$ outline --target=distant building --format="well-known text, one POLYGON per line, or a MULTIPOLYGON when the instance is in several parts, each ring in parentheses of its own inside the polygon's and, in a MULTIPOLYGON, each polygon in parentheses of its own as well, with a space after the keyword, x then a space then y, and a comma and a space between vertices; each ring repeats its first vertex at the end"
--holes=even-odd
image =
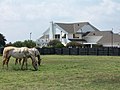
POLYGON ((119 47, 120 45, 120 35, 116 34, 115 34, 111 31, 101 31, 99 30, 88 22, 71 23, 56 23, 50 22, 50 26, 43 34, 40 38, 36 40, 36 45, 40 47, 47 46, 47 44, 48 44, 50 40, 57 40, 61 41, 61 43, 65 45, 70 42, 73 41, 79 42, 79 43, 87 45, 90 47, 92 47, 93 44, 98 44, 102 45, 106 47, 119 47))

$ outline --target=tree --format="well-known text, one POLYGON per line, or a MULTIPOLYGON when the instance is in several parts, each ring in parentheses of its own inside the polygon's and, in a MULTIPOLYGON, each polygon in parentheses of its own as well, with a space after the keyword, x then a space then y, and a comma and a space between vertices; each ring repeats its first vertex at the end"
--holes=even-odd
POLYGON ((82 44, 78 43, 74 41, 67 43, 66 47, 70 47, 74 48, 78 47, 82 47, 82 44))
POLYGON ((2 36, 4 35, 0 33, 0 47, 4 47, 6 43, 4 42, 6 41, 5 36, 2 36))
POLYGON ((13 46, 18 47, 23 47, 23 42, 19 41, 17 41, 13 43, 13 46))
POLYGON ((30 40, 25 40, 24 42, 20 41, 17 41, 12 44, 13 46, 18 47, 27 47, 32 48, 36 46, 36 43, 34 41, 30 40))
POLYGON ((54 46, 57 48, 63 48, 65 46, 61 43, 58 43, 54 46))
POLYGON ((10 42, 5 45, 6 46, 13 46, 12 42, 10 42))
POLYGON ((23 46, 27 47, 32 48, 36 46, 36 43, 34 41, 30 40, 26 40, 23 42, 23 46))
POLYGON ((48 44, 48 46, 59 48, 64 47, 64 45, 58 40, 51 40, 48 44))

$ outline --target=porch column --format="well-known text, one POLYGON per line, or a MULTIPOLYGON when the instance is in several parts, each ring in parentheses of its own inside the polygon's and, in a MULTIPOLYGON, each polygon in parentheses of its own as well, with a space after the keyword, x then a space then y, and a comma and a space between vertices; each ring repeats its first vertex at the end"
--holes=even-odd
POLYGON ((93 44, 90 44, 90 48, 94 47, 93 46, 93 44))

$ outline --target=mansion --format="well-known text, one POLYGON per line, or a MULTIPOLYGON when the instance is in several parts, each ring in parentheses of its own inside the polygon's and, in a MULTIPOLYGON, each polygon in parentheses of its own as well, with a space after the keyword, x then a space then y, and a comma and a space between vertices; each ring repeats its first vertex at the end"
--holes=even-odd
POLYGON ((120 47, 120 35, 118 34, 113 33, 111 30, 101 31, 94 26, 89 23, 90 22, 86 22, 70 23, 56 23, 50 22, 50 24, 49 28, 45 31, 41 37, 36 40, 36 45, 39 47, 47 46, 48 43, 52 40, 57 40, 61 41, 62 44, 65 45, 70 42, 72 41, 76 41, 77 42, 85 45, 89 45, 92 48, 93 45, 96 44, 103 45, 101 46, 108 47, 120 47))

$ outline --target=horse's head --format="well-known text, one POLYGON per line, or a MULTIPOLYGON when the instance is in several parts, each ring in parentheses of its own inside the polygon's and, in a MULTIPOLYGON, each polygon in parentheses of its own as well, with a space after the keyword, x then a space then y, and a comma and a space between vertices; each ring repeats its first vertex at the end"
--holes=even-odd
POLYGON ((40 65, 41 64, 41 60, 40 53, 37 48, 36 50, 35 48, 35 55, 38 59, 38 65, 40 65))
POLYGON ((38 64, 39 66, 41 62, 40 53, 38 50, 39 49, 34 48, 30 48, 29 51, 35 55, 36 58, 37 56, 38 60, 38 64))
POLYGON ((35 70, 38 70, 38 64, 35 56, 33 52, 29 51, 30 55, 29 57, 31 58, 32 62, 32 64, 35 70))
POLYGON ((40 55, 37 55, 38 61, 38 65, 40 65, 41 61, 40 55))
POLYGON ((32 64, 35 70, 38 70, 38 64, 36 60, 32 62, 32 64))

